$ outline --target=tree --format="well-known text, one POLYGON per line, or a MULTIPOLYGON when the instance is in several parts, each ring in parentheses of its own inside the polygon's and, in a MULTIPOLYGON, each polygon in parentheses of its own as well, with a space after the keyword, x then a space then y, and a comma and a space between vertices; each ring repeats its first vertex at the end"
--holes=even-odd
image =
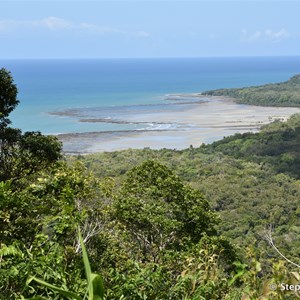
POLYGON ((165 249, 180 248, 190 243, 198 243, 205 234, 212 235, 216 234, 214 227, 216 220, 216 215, 210 209, 208 203, 200 192, 184 184, 178 176, 165 166, 157 162, 149 160, 137 167, 133 168, 129 173, 121 189, 115 205, 115 210, 116 218, 123 224, 133 237, 136 242, 141 253, 141 260, 157 261, 159 253, 165 249))
POLYGON ((16 180, 30 174, 43 169, 55 162, 61 157, 61 144, 55 137, 42 135, 40 132, 25 132, 23 135, 20 129, 13 128, 8 126, 11 122, 8 115, 15 109, 19 102, 17 99, 17 95, 18 91, 10 72, 3 68, 0 71, 0 181, 5 181, 9 179, 16 180))
POLYGON ((0 70, 0 129, 7 127, 7 125, 11 123, 11 122, 8 118, 9 114, 13 111, 18 104, 20 100, 17 100, 17 95, 18 91, 10 72, 4 68, 3 68, 1 69, 0 70))
MULTIPOLYGON (((23 184, 12 188, 11 180, 4 182, 0 182, 0 293, 0 299, 21 299, 21 294, 27 299, 32 293, 32 284, 30 288, 26 284, 28 277, 36 276, 52 284, 61 286, 61 282, 75 290, 80 294, 82 290, 82 278, 83 270, 80 255, 75 252, 77 245, 76 228, 87 220, 93 225, 95 219, 98 215, 98 229, 102 220, 100 214, 103 208, 99 181, 86 171, 80 164, 76 164, 72 167, 68 166, 65 162, 61 162, 44 171, 40 171, 36 177, 32 177, 23 184), (1 253, 5 253, 2 258, 1 253)), ((50 294, 42 286, 34 285, 35 293, 43 295, 47 299, 59 299, 50 294)), ((84 229, 84 234, 92 235, 84 229)))
POLYGON ((7 162, 11 156, 10 149, 10 145, 12 145, 19 139, 21 131, 16 129, 6 127, 11 123, 8 117, 9 115, 19 103, 17 99, 17 88, 14 82, 10 72, 3 68, 0 71, 0 169, 1 167, 0 176, 0 180, 2 180, 1 175, 7 172, 7 162))

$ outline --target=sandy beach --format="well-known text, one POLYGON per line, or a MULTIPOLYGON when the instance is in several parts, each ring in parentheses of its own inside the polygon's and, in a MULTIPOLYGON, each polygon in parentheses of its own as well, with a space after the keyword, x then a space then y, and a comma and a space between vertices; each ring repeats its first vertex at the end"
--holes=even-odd
MULTIPOLYGON (((64 134, 58 135, 59 140, 63 141, 63 147, 66 154, 81 154, 128 149, 128 148, 137 149, 148 147, 154 149, 168 148, 173 149, 183 149, 192 146, 197 147, 204 143, 210 143, 222 138, 236 133, 253 132, 258 131, 261 126, 276 120, 284 121, 293 114, 300 113, 300 108, 286 107, 267 107, 236 104, 233 100, 225 97, 213 97, 201 96, 197 94, 181 96, 200 100, 188 105, 183 105, 172 102, 172 105, 178 105, 177 110, 161 110, 123 115, 121 119, 109 120, 111 123, 116 122, 130 124, 141 124, 148 123, 161 124, 161 129, 157 125, 154 130, 140 130, 106 131, 64 134)), ((108 122, 102 118, 97 118, 94 113, 92 118, 88 115, 83 116, 79 111, 58 112, 57 115, 73 116, 78 117, 78 122, 108 122)), ((181 95, 167 95, 173 100, 177 99, 180 100, 181 95)))

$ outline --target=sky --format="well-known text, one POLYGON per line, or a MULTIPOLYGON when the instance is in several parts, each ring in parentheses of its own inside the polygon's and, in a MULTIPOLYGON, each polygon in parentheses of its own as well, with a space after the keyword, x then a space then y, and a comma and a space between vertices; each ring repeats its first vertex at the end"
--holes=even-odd
POLYGON ((291 56, 300 55, 300 24, 299 19, 300 1, 247 1, 243 0, 237 1, 190 1, 186 0, 176 1, 169 0, 135 1, 99 1, 78 0, 28 1, 0 0, 0 59, 49 58, 132 58, 183 57, 216 57, 239 56, 291 56))

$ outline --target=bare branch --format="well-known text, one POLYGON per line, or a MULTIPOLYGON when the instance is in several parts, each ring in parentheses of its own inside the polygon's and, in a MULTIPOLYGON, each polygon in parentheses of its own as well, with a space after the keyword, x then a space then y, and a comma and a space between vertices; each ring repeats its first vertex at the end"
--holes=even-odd
MULTIPOLYGON (((89 218, 85 219, 83 226, 81 226, 81 231, 83 239, 83 242, 86 244, 90 238, 91 238, 99 233, 103 227, 103 225, 99 218, 94 217, 93 219, 89 218)), ((76 244, 76 248, 75 252, 78 253, 79 253, 81 248, 79 240, 77 240, 76 244)))
POLYGON ((299 268, 300 268, 300 265, 299 265, 295 263, 289 259, 284 255, 280 252, 280 251, 275 245, 273 241, 272 234, 272 229, 270 225, 270 229, 265 233, 265 237, 266 239, 276 252, 285 260, 289 263, 299 268))

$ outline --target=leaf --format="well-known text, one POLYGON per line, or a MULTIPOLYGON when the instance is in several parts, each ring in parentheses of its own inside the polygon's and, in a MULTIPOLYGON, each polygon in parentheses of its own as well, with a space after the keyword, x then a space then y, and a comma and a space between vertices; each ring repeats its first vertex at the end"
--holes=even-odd
POLYGON ((86 276, 88 283, 88 291, 89 299, 92 299, 93 291, 93 286, 91 283, 91 274, 92 274, 90 265, 87 253, 86 248, 84 244, 83 240, 79 226, 78 227, 78 235, 80 244, 82 249, 82 253, 86 276))
POLYGON ((256 271, 259 272, 262 270, 261 265, 261 263, 260 262, 256 262, 256 266, 254 267, 256 267, 256 271))
POLYGON ((295 278, 297 281, 300 281, 300 274, 297 272, 291 272, 291 273, 295 278))
POLYGON ((80 244, 82 249, 82 253, 84 264, 86 275, 86 276, 88 283, 88 299, 91 300, 102 300, 104 295, 104 289, 103 280, 101 276, 97 274, 91 272, 91 268, 88 256, 79 227, 78 228, 78 233, 80 244))
POLYGON ((229 288, 236 280, 244 275, 244 270, 239 271, 236 275, 235 273, 235 276, 230 280, 229 280, 228 284, 229 288))
POLYGON ((91 275, 91 279, 93 287, 93 300, 102 300, 104 296, 104 286, 102 277, 98 274, 92 273, 91 275))
POLYGON ((0 249, 0 256, 10 256, 8 255, 15 256, 21 256, 22 254, 22 252, 18 249, 12 245, 8 246, 7 246, 4 244, 2 244, 0 249))
MULTIPOLYGON (((35 281, 40 284, 52 290, 57 292, 61 295, 65 296, 71 299, 82 300, 82 298, 76 294, 72 292, 68 291, 65 290, 57 287, 42 280, 35 277, 31 277, 27 282, 27 284, 30 284, 31 281, 35 281)), ((45 299, 43 298, 36 298, 39 299, 45 299)))
POLYGON ((247 265, 245 264, 243 264, 239 262, 234 262, 234 264, 236 267, 237 268, 236 273, 233 277, 233 278, 230 279, 228 283, 228 286, 230 286, 235 283, 236 280, 241 277, 245 274, 247 265))

